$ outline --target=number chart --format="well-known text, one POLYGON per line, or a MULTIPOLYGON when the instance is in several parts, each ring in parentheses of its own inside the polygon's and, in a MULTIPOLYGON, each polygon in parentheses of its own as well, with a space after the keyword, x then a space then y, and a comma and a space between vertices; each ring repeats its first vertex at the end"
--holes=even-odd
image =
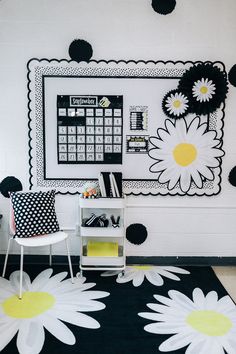
POLYGON ((57 148, 58 164, 122 164, 122 146, 123 124, 123 96, 114 96, 108 95, 104 96, 86 95, 57 95, 57 148))

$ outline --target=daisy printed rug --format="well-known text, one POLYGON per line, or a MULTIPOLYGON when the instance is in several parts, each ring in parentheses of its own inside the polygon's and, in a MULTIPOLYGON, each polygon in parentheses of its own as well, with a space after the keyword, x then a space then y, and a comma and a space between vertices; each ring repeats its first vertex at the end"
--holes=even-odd
POLYGON ((75 284, 71 283, 64 266, 56 266, 51 268, 35 265, 26 265, 23 284, 23 297, 20 301, 16 295, 19 288, 19 272, 9 266, 7 278, 0 278, 0 350, 2 354, 49 354, 156 354, 160 353, 191 354, 236 354, 236 307, 210 267, 188 267, 128 266, 123 277, 112 271, 106 272, 92 271, 85 273, 83 278, 75 279, 75 284))

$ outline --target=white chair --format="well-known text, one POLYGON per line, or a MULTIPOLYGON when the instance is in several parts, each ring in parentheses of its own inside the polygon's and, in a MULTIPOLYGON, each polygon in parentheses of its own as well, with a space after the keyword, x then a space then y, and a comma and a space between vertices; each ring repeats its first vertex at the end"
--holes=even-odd
POLYGON ((49 263, 51 267, 52 261, 52 245, 60 242, 65 241, 68 258, 69 268, 72 283, 74 283, 74 279, 70 255, 68 243, 68 234, 63 231, 59 231, 54 233, 37 236, 29 237, 25 238, 13 237, 15 233, 14 213, 11 205, 10 207, 9 230, 11 236, 8 241, 8 245, 3 268, 2 277, 5 277, 6 268, 12 239, 20 246, 20 280, 19 299, 23 298, 22 297, 22 291, 23 269, 24 247, 36 247, 49 246, 49 263))

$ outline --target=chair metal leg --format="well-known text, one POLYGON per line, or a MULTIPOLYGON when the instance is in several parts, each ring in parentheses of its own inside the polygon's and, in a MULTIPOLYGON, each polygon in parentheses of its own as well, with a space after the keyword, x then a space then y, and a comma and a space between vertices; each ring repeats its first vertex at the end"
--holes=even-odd
POLYGON ((19 295, 19 299, 22 299, 22 290, 23 274, 23 264, 24 250, 22 245, 20 248, 21 253, 20 260, 20 284, 19 295))
POLYGON ((8 259, 9 252, 12 239, 13 238, 9 238, 8 242, 7 251, 5 257, 4 266, 3 268, 2 277, 5 277, 6 268, 8 259))
POLYGON ((71 261, 69 249, 68 241, 67 239, 65 240, 67 251, 68 259, 70 274, 71 278, 71 282, 74 283, 74 279, 72 266, 71 261))
POLYGON ((49 248, 49 264, 51 267, 52 263, 52 245, 50 245, 49 248))

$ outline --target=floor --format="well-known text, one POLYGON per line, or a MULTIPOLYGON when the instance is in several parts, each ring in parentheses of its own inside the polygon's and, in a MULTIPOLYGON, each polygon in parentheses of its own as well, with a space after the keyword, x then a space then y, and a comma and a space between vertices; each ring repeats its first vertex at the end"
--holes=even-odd
POLYGON ((223 285, 234 301, 236 304, 236 266, 228 267, 230 266, 214 266, 213 269, 217 276, 220 280, 223 285))

